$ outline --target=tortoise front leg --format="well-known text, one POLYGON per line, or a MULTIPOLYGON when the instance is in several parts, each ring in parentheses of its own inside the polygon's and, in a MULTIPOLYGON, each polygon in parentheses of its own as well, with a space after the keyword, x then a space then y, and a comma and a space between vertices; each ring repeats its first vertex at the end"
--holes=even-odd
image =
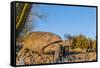
POLYGON ((56 47, 54 55, 54 59, 57 63, 58 62, 60 55, 60 53, 61 49, 59 45, 56 45, 56 47))

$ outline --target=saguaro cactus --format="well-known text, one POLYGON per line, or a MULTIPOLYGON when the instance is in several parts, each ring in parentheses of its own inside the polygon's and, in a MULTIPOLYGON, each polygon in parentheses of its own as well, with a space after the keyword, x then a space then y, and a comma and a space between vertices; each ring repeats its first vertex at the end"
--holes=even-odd
POLYGON ((27 17, 32 6, 32 4, 28 3, 16 3, 16 31, 18 36, 20 32, 23 28, 27 17))

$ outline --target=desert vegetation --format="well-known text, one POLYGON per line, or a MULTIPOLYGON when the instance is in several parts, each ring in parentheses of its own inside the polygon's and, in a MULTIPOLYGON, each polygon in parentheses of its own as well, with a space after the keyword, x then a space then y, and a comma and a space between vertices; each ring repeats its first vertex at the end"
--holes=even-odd
POLYGON ((95 52, 96 50, 96 38, 94 39, 89 38, 84 35, 80 34, 78 36, 74 36, 68 35, 69 36, 65 38, 68 40, 71 40, 70 44, 71 46, 70 50, 71 48, 71 52, 72 51, 76 52, 74 51, 79 52, 95 52))
POLYGON ((40 64, 53 63, 57 63, 72 62, 90 61, 95 61, 96 59, 96 40, 89 39, 82 35, 80 36, 81 35, 77 36, 74 36, 74 38, 68 39, 65 41, 62 40, 59 36, 54 34, 50 32, 33 32, 29 34, 20 42, 18 43, 23 43, 17 46, 21 47, 21 50, 20 48, 17 54, 17 59, 16 57, 17 62, 15 62, 19 64, 21 62, 20 58, 21 59, 23 60, 23 64, 29 65, 34 64, 40 64))

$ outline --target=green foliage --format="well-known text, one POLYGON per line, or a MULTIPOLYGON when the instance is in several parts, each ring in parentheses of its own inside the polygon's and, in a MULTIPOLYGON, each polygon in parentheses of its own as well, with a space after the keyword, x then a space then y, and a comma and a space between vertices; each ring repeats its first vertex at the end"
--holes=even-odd
POLYGON ((88 52, 91 52, 92 50, 92 52, 96 51, 96 40, 89 39, 89 41, 88 52))
POLYGON ((72 48, 82 48, 83 49, 88 47, 88 40, 85 36, 80 34, 79 36, 74 37, 73 41, 72 48))
POLYGON ((91 41, 93 42, 93 49, 96 49, 96 40, 91 41))
POLYGON ((94 51, 96 51, 96 40, 89 38, 88 38, 85 36, 81 34, 77 36, 73 36, 69 34, 65 34, 64 38, 65 36, 65 39, 72 40, 73 41, 71 45, 71 49, 75 49, 80 48, 83 50, 85 50, 89 52, 94 51))

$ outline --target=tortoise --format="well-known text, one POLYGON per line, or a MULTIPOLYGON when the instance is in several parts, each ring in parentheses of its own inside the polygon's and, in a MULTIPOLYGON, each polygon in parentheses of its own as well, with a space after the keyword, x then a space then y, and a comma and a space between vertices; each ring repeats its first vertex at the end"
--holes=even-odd
POLYGON ((32 51, 38 52, 42 54, 42 53, 50 51, 54 52, 54 58, 56 61, 59 57, 61 48, 60 46, 62 45, 63 40, 61 39, 62 38, 57 35, 53 33, 49 32, 42 32, 38 31, 36 32, 32 32, 30 33, 23 39, 22 44, 23 45, 19 52, 18 51, 18 56, 20 56, 25 49, 29 49, 32 53, 32 51))

